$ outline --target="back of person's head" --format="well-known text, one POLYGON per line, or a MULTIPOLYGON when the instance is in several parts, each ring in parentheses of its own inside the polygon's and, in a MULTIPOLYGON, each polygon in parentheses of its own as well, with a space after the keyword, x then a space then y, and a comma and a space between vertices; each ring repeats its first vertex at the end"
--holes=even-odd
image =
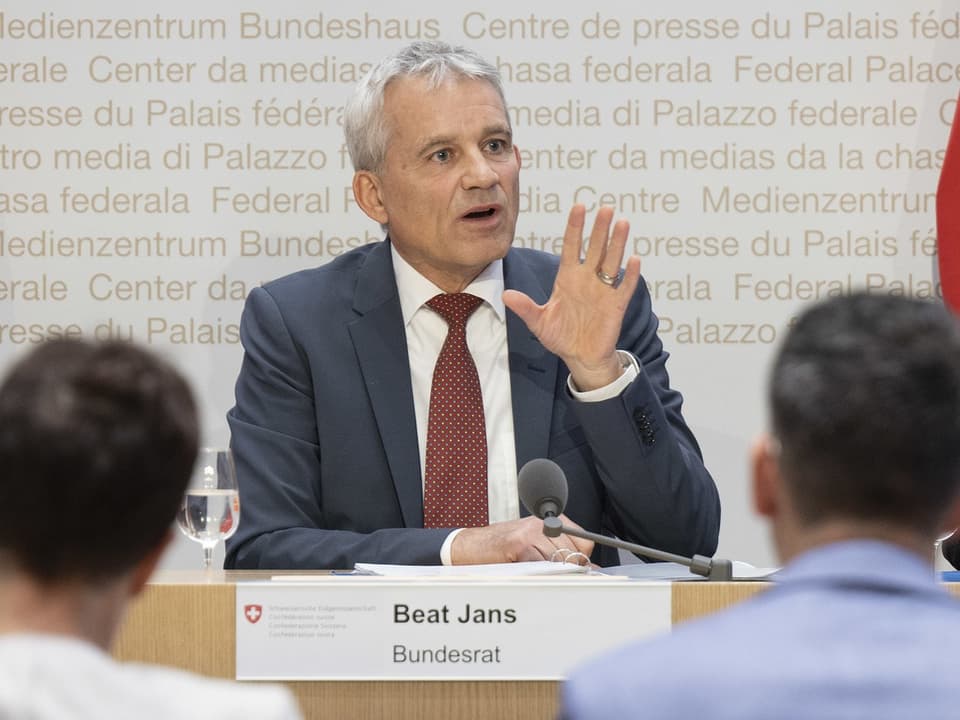
POLYGON ((377 172, 381 169, 385 158, 389 132, 384 119, 384 94, 389 83, 397 78, 413 76, 426 78, 432 87, 437 87, 452 77, 486 81, 492 85, 498 93, 506 111, 506 103, 500 75, 498 69, 475 52, 460 46, 453 46, 441 41, 416 41, 380 61, 360 82, 346 104, 344 111, 344 132, 349 153, 355 170, 377 172))
POLYGON ((40 346, 14 366, 0 388, 0 560, 42 583, 110 579, 132 568, 163 541, 173 521, 195 460, 198 434, 196 408, 188 385, 174 369, 144 350, 129 344, 58 340, 40 346))
POLYGON ((780 468, 798 520, 805 525, 839 519, 885 523, 929 534, 941 520, 960 487, 960 327, 943 305, 902 297, 856 294, 828 300, 810 307, 795 322, 784 341, 773 366, 769 388, 773 430, 780 443, 780 468))

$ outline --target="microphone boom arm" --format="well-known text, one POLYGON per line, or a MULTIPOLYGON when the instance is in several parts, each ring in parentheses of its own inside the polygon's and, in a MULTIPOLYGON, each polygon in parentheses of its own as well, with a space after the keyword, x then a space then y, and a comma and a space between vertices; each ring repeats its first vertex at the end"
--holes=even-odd
POLYGON ((696 555, 691 558, 662 551, 564 525, 558 516, 549 515, 543 519, 543 531, 545 536, 554 537, 564 534, 592 541, 599 544, 625 550, 657 560, 677 563, 686 566, 693 573, 714 581, 732 581, 732 561, 696 555))

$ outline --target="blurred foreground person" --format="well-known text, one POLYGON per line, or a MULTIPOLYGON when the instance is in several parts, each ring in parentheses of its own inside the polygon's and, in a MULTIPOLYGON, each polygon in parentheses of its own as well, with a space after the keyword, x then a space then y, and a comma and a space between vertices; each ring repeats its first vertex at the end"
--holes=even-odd
POLYGON ((116 663, 107 652, 130 600, 142 590, 171 538, 171 525, 188 481, 197 450, 197 412, 187 383, 170 367, 135 346, 117 343, 94 344, 77 341, 56 341, 39 347, 15 366, 0 387, 0 718, 58 719, 87 718, 300 718, 292 698, 282 688, 245 686, 158 667, 116 663))
POLYGON ((770 519, 776 548, 785 565, 770 590, 723 613, 678 626, 672 634, 613 652, 572 673, 563 690, 562 715, 568 719, 615 718, 952 718, 957 716, 956 685, 950 673, 960 629, 960 604, 935 582, 932 564, 934 538, 960 523, 957 498, 960 478, 960 328, 944 306, 905 298, 857 295, 823 301, 804 312, 789 332, 775 360, 769 384, 772 433, 759 439, 751 454, 755 509, 770 519))

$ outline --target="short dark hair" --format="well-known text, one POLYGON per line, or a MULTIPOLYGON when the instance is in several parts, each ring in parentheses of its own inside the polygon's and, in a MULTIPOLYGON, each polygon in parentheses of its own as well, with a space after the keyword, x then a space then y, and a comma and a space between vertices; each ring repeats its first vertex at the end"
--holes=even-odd
POLYGON ((790 329, 774 362, 769 388, 773 430, 781 444, 781 471, 801 521, 809 525, 828 519, 849 518, 883 522, 931 533, 960 487, 960 329, 956 319, 942 305, 905 297, 858 294, 826 300, 807 309, 790 329))
POLYGON ((79 340, 57 340, 41 345, 14 366, 0 388, 0 554, 17 569, 42 582, 107 579, 123 573, 156 548, 171 525, 188 482, 197 451, 198 425, 195 403, 186 381, 169 365, 134 345, 117 342, 96 343, 79 340))

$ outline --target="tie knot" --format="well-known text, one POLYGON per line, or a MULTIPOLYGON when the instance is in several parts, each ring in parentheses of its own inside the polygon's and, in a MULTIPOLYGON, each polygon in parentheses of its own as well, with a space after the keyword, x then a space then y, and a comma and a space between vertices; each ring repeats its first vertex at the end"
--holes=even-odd
POLYGON ((481 298, 468 293, 456 293, 452 294, 439 294, 428 300, 426 304, 438 313, 447 321, 448 325, 465 323, 466 319, 484 302, 481 298))

